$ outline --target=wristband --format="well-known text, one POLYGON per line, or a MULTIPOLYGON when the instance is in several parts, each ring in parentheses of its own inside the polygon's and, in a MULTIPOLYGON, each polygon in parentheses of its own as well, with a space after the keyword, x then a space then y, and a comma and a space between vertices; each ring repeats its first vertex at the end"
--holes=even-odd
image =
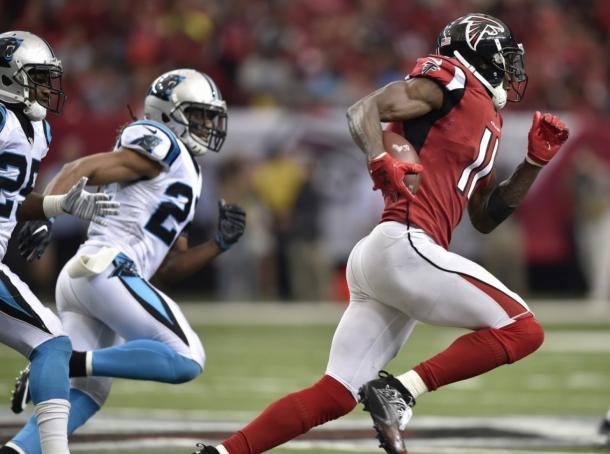
POLYGON ((232 245, 225 242, 222 237, 221 233, 217 230, 213 237, 214 242, 215 242, 221 251, 222 252, 224 252, 228 250, 232 245))
POLYGON ((544 167, 545 164, 542 164, 529 157, 529 155, 526 155, 525 158, 526 162, 532 165, 540 168, 544 167))
POLYGON ((61 206, 64 199, 66 195, 48 195, 43 197, 42 205, 44 214, 48 218, 52 218, 56 216, 66 214, 61 206))

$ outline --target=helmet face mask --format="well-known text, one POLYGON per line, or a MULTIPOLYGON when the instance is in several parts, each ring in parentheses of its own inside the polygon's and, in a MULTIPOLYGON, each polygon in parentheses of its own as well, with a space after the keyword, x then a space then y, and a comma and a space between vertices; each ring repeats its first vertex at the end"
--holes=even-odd
POLYGON ((24 104, 23 111, 30 120, 35 121, 42 120, 46 115, 47 110, 57 113, 61 113, 65 99, 62 84, 62 77, 63 73, 61 61, 56 58, 51 48, 43 39, 29 32, 17 31, 13 31, 0 34, 0 100, 10 104, 24 104))
POLYGON ((477 13, 464 16, 457 19, 446 26, 437 39, 437 52, 442 55, 465 60, 470 69, 492 94, 495 103, 495 94, 504 91, 504 101, 518 102, 523 98, 527 84, 527 75, 525 71, 523 46, 515 40, 509 28, 501 21, 491 16, 477 13))
POLYGON ((501 54, 504 60, 503 70, 505 75, 504 83, 508 93, 508 101, 513 102, 518 102, 522 100, 524 96, 527 87, 528 79, 525 69, 524 58, 524 51, 522 45, 519 44, 519 47, 515 48, 507 48, 503 49, 501 54))
POLYGON ((183 102, 173 110, 170 116, 173 120, 185 126, 191 138, 199 143, 210 151, 218 152, 221 148, 226 138, 227 124, 227 116, 226 109, 205 104, 188 102, 183 102))
POLYGON ((41 106, 50 111, 56 113, 61 113, 65 99, 63 91, 62 77, 63 73, 62 68, 44 64, 29 64, 18 70, 25 76, 15 78, 18 84, 29 90, 29 100, 33 102, 38 102, 41 106))
POLYGON ((217 87, 210 77, 193 69, 177 69, 159 76, 152 84, 145 99, 145 117, 162 123, 172 130, 184 144, 192 155, 201 155, 209 151, 219 152, 226 138, 228 120, 227 107, 217 87))

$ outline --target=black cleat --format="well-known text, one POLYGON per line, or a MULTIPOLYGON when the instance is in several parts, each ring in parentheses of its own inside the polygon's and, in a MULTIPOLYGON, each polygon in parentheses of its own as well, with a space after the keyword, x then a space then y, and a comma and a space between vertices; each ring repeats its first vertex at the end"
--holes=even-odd
POLYGON ((388 454, 406 454, 407 452, 401 432, 406 426, 412 415, 412 408, 415 404, 415 400, 408 390, 393 376, 385 371, 380 371, 378 379, 371 380, 362 386, 359 391, 359 400, 364 406, 364 410, 371 414, 380 445, 388 454))
POLYGON ((29 385, 30 363, 26 368, 22 370, 16 379, 13 391, 11 397, 11 410, 16 414, 21 413, 26 407, 28 402, 30 402, 31 398, 29 390, 29 385))
POLYGON ((219 454, 218 450, 213 446, 209 445, 204 445, 203 443, 199 443, 195 446, 199 449, 197 451, 192 454, 219 454))

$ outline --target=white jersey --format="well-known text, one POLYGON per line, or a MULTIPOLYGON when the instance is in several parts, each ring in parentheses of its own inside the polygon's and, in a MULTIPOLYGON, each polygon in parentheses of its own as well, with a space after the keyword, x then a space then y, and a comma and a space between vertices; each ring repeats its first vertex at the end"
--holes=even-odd
POLYGON ((157 177, 126 184, 114 183, 105 187, 105 192, 113 195, 115 200, 121 204, 120 215, 106 217, 107 225, 103 226, 93 223, 89 227, 88 238, 82 247, 97 246, 110 246, 118 249, 134 261, 141 276, 147 280, 155 273, 178 236, 194 217, 195 207, 202 189, 202 180, 199 166, 181 141, 164 125, 150 120, 140 120, 130 124, 122 130, 114 149, 127 148, 138 152, 162 165, 163 169, 157 177))
POLYGON ((17 222, 16 216, 20 205, 34 187, 41 160, 46 156, 51 139, 51 131, 47 120, 31 121, 24 116, 20 114, 21 121, 13 111, 8 109, 4 104, 0 103, 0 255, 0 260, 4 257, 9 240, 17 222))

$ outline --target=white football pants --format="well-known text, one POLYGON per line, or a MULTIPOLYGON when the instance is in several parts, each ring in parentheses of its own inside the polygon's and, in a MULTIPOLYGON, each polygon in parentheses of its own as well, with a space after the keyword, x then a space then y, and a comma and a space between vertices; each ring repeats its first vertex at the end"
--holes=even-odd
POLYGON ((350 292, 350 302, 334 334, 326 373, 344 384, 356 396, 361 385, 376 377, 378 371, 394 358, 408 339, 418 321, 434 325, 471 329, 500 328, 529 313, 529 309, 525 302, 479 265, 439 246, 422 229, 412 228, 397 222, 385 222, 378 225, 352 249, 347 266, 347 279, 350 292))

